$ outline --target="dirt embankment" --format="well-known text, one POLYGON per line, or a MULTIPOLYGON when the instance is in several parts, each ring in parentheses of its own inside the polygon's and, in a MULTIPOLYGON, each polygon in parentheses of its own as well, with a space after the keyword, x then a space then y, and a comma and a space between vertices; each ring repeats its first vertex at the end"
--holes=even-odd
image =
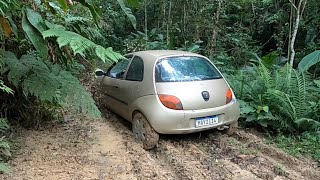
POLYGON ((0 179, 16 180, 31 179, 36 180, 48 179, 52 180, 71 179, 95 179, 99 180, 108 179, 235 179, 239 180, 258 179, 320 179, 320 166, 309 160, 296 159, 269 145, 264 144, 262 139, 250 133, 240 130, 232 138, 215 131, 179 136, 162 136, 157 148, 150 151, 143 150, 141 145, 133 140, 130 124, 113 114, 110 118, 96 121, 86 119, 80 120, 74 117, 69 117, 67 122, 60 124, 51 124, 42 131, 18 129, 13 148, 13 157, 10 163, 12 167, 12 173, 8 175, 0 175, 0 179))

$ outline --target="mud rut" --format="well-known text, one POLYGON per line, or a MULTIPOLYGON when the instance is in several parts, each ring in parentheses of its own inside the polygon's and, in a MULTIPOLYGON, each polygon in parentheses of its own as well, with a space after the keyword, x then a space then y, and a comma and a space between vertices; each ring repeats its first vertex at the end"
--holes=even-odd
POLYGON ((235 135, 230 137, 218 131, 214 131, 185 135, 161 135, 158 147, 150 151, 145 151, 140 144, 133 140, 130 123, 104 109, 106 118, 100 121, 86 120, 79 120, 75 117, 71 117, 69 121, 48 130, 40 131, 21 130, 19 146, 14 148, 13 158, 10 162, 13 171, 11 175, 0 175, 0 179, 60 179, 176 179, 235 179, 239 180, 262 179, 291 179, 295 180, 306 179, 320 180, 320 171, 319 164, 306 159, 298 159, 288 155, 270 145, 264 144, 262 139, 253 134, 240 130, 235 135))
POLYGON ((159 144, 156 149, 149 151, 145 151, 135 144, 130 129, 130 125, 116 115, 112 115, 111 122, 115 128, 119 130, 126 142, 127 149, 128 147, 134 156, 135 152, 140 152, 139 160, 133 160, 134 171, 136 176, 142 179, 150 178, 159 179, 295 179, 320 179, 320 168, 313 166, 311 162, 299 160, 288 155, 277 149, 263 143, 261 138, 240 129, 234 136, 230 137, 219 132, 215 131, 187 135, 173 136, 161 136, 159 144), (149 174, 142 173, 147 166, 150 169, 160 170, 149 174), (281 166, 280 172, 274 169, 278 166, 281 166))

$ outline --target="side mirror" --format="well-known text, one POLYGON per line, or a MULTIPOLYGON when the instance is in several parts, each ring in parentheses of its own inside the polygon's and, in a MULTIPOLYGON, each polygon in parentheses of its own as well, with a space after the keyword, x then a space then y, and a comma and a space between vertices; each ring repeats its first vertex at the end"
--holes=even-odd
POLYGON ((99 69, 95 71, 95 75, 98 77, 100 76, 104 76, 107 74, 105 72, 99 69))

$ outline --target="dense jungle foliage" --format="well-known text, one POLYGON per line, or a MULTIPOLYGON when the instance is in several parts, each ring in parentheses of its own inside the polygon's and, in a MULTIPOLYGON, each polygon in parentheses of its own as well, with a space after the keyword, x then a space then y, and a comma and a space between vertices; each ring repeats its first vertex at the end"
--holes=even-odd
POLYGON ((91 72, 100 64, 109 64, 121 58, 123 54, 134 51, 153 49, 177 49, 200 53, 209 57, 219 68, 228 80, 241 104, 241 121, 246 125, 256 126, 269 132, 273 132, 296 135, 309 132, 309 136, 319 136, 320 126, 320 20, 320 2, 316 0, 175 0, 104 0, 0 0, 0 136, 0 171, 8 171, 5 161, 10 157, 10 147, 5 137, 6 131, 10 129, 9 124, 14 125, 18 124, 29 127, 38 127, 42 121, 63 119, 65 109, 93 117, 99 117, 100 113, 91 97, 79 80, 87 72, 91 72))

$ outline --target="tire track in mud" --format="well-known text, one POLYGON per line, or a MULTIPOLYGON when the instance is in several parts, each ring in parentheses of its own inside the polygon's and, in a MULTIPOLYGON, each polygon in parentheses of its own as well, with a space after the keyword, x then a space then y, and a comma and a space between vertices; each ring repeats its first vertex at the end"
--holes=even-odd
POLYGON ((112 114, 110 120, 111 121, 104 122, 109 126, 111 126, 118 131, 118 133, 123 139, 126 152, 126 158, 130 161, 132 168, 132 172, 137 179, 180 179, 179 175, 169 166, 165 162, 160 160, 162 159, 155 158, 153 154, 148 152, 143 149, 141 144, 135 141, 132 134, 131 129, 131 125, 120 117, 116 115, 112 114))
MULTIPOLYGON (((171 142, 163 140, 159 143, 164 147, 159 148, 168 150, 164 152, 167 158, 170 158, 170 155, 174 155, 180 158, 181 163, 183 167, 187 170, 197 168, 198 173, 190 179, 234 179, 241 180, 260 179, 252 173, 239 167, 238 165, 230 161, 226 158, 221 158, 216 154, 211 154, 206 151, 201 147, 199 147, 194 138, 192 140, 188 139, 179 140, 178 142, 171 142), (190 166, 184 164, 186 164, 192 165, 190 166)), ((203 142, 199 138, 198 141, 203 142)))
POLYGON ((164 179, 262 179, 320 179, 319 170, 311 168, 310 163, 299 160, 269 145, 263 143, 262 139, 250 133, 240 130, 233 136, 222 135, 216 131, 183 135, 161 136, 158 147, 150 151, 145 151, 139 143, 135 142, 130 129, 130 124, 114 114, 112 120, 109 125, 114 126, 118 129, 125 140, 127 148, 133 156, 132 164, 135 168, 133 170, 137 177, 146 178, 165 177, 164 179), (145 167, 146 165, 155 172, 152 176, 145 167), (133 158, 139 156, 139 160, 133 158), (198 138, 199 134, 203 136, 198 138), (280 169, 276 170, 277 166, 280 169))
POLYGON ((190 140, 198 147, 209 155, 218 157, 218 159, 222 161, 222 164, 229 164, 229 163, 238 165, 241 169, 249 171, 253 174, 260 178, 265 179, 313 179, 315 180, 320 179, 319 168, 317 169, 312 168, 311 163, 302 161, 284 153, 284 152, 269 145, 263 143, 262 139, 250 133, 240 130, 232 137, 225 135, 216 135, 210 134, 201 141, 190 140))
POLYGON ((282 165, 285 171, 286 171, 290 174, 287 177, 290 179, 312 179, 316 180, 320 179, 320 168, 312 167, 312 163, 311 160, 305 160, 299 159, 289 155, 278 149, 270 145, 265 144, 262 139, 250 133, 241 130, 236 133, 234 137, 240 142, 246 144, 247 148, 252 150, 256 150, 259 152, 259 156, 274 164, 277 163, 282 165))
MULTIPOLYGON (((158 146, 155 150, 147 151, 143 150, 140 144, 136 143, 133 138, 130 129, 130 125, 121 118, 113 114, 110 125, 115 127, 122 132, 120 133, 126 141, 126 146, 130 152, 129 154, 137 154, 140 160, 135 159, 131 162, 135 167, 133 171, 138 176, 145 176, 143 171, 146 165, 155 167, 152 169, 163 169, 163 172, 156 172, 153 176, 161 176, 165 175, 166 179, 260 179, 249 171, 242 169, 236 164, 226 159, 218 159, 210 154, 201 149, 191 141, 183 139, 178 141, 161 138, 158 146), (152 163, 150 164, 146 164, 146 160, 152 163)), ((194 134, 190 136, 196 136, 194 134)), ((147 176, 151 178, 153 177, 147 176)))

